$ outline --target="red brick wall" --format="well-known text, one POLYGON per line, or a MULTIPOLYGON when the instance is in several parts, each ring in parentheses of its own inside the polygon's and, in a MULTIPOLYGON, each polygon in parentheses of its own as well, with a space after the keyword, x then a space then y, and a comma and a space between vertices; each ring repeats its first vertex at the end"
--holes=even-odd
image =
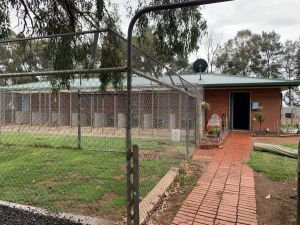
MULTIPOLYGON (((211 111, 207 113, 207 120, 213 114, 219 114, 220 116, 223 114, 230 114, 230 91, 250 91, 250 102, 259 102, 259 104, 263 106, 263 111, 265 115, 265 120, 262 124, 262 128, 269 128, 271 132, 277 132, 277 120, 280 126, 281 110, 281 92, 280 88, 259 88, 255 89, 206 89, 204 93, 204 97, 205 101, 211 105, 211 111)), ((255 131, 259 131, 259 123, 253 120, 256 110, 251 110, 251 129, 255 131)))

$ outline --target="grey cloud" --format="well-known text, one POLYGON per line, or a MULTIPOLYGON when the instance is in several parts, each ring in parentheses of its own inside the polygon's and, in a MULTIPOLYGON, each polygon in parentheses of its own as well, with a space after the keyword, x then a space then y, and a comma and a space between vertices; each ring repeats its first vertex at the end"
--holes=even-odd
POLYGON ((203 12, 203 14, 207 20, 209 28, 223 34, 224 38, 231 38, 238 30, 245 29, 250 29, 256 32, 260 32, 263 30, 269 31, 274 30, 282 35, 282 39, 295 39, 300 36, 300 0, 248 0, 240 0, 236 1, 206 6, 203 12))

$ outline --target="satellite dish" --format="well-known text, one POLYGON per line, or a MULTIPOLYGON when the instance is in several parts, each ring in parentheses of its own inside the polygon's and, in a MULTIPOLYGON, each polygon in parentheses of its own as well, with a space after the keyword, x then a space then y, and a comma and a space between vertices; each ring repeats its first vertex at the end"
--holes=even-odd
POLYGON ((193 69, 195 73, 200 73, 205 72, 208 66, 208 63, 203 59, 197 59, 193 64, 193 69))

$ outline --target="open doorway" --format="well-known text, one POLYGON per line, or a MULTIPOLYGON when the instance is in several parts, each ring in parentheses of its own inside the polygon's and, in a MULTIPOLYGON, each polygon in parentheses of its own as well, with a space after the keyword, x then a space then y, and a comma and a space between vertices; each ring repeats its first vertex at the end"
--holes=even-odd
POLYGON ((234 130, 250 130, 250 92, 231 92, 230 95, 231 123, 231 129, 234 130))

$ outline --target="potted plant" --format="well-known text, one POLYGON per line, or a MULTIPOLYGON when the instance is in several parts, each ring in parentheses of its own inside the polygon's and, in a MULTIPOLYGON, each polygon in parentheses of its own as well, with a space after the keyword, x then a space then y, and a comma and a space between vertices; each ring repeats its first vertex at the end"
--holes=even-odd
POLYGON ((257 112, 255 113, 255 117, 256 121, 258 121, 260 125, 260 134, 262 131, 262 126, 261 128, 263 121, 264 123, 265 117, 265 116, 263 112, 262 111, 263 107, 261 106, 259 106, 259 108, 257 112))

